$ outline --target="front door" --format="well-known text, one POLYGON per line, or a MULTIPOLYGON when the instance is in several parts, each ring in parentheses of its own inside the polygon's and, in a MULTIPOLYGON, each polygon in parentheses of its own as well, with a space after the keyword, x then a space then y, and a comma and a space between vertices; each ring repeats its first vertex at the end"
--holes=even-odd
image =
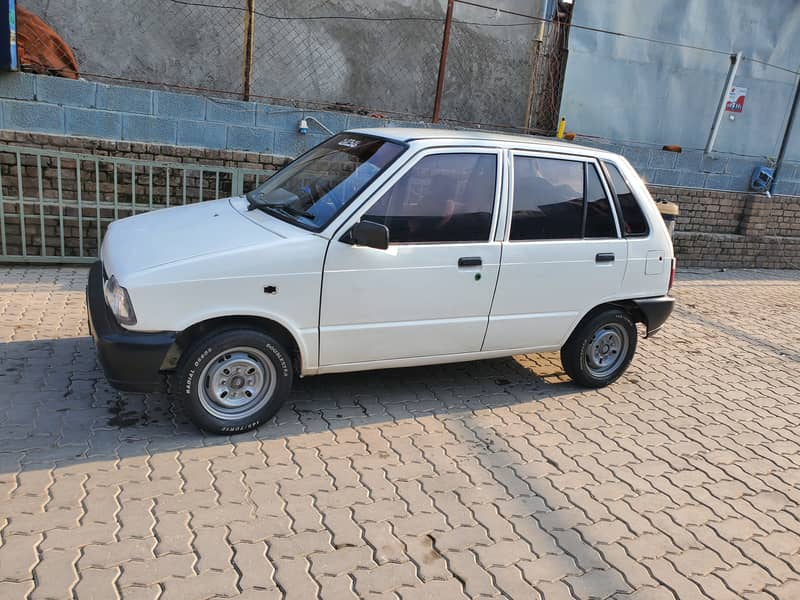
POLYGON ((385 224, 391 233, 388 250, 353 245, 345 234, 331 240, 325 262, 320 320, 320 367, 389 360, 479 352, 485 335, 491 303, 499 269, 501 243, 494 241, 495 220, 500 198, 501 154, 492 150, 449 149, 424 152, 402 170, 355 214, 348 227, 362 219, 385 224))
POLYGON ((483 350, 548 349, 560 347, 582 315, 592 308, 610 299, 616 299, 625 274, 627 258, 627 242, 621 237, 607 189, 600 177, 597 163, 593 159, 529 153, 513 153, 512 158, 512 177, 511 220, 507 240, 504 245, 501 270, 483 350))

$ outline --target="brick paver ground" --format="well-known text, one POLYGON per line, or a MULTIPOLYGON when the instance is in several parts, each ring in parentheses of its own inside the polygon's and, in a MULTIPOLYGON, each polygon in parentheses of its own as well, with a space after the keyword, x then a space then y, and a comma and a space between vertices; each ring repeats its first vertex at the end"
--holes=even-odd
POLYGON ((226 438, 201 435, 166 396, 116 393, 103 379, 87 331, 83 297, 86 269, 0 268, 0 598, 314 598, 631 598, 792 599, 800 597, 800 272, 683 272, 675 291, 680 305, 662 333, 642 345, 626 378, 599 392, 577 389, 562 373, 556 355, 532 356, 446 366, 310 378, 301 382, 275 421, 249 434, 226 438))

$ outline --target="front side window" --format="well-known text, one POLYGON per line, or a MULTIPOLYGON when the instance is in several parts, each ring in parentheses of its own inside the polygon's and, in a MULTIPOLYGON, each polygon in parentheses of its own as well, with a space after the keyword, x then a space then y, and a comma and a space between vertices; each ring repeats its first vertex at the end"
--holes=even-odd
POLYGON ((649 230, 647 221, 633 193, 616 165, 610 162, 604 162, 610 177, 610 182, 615 193, 621 209, 622 215, 621 221, 623 231, 626 236, 644 236, 648 234, 649 230))
POLYGON ((497 176, 497 156, 493 154, 453 153, 430 155, 421 159, 392 186, 369 210, 361 219, 386 225, 389 230, 390 243, 482 242, 488 242, 491 228, 497 176))
POLYGON ((405 149, 404 145, 365 135, 346 133, 334 136, 295 160, 247 195, 250 207, 259 209, 310 230, 319 231, 329 224, 355 197, 393 162, 405 149))

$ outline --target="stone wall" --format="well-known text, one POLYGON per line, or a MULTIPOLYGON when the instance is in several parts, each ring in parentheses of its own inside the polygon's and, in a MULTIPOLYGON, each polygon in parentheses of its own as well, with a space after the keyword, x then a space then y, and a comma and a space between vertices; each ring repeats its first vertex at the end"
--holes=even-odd
POLYGON ((110 140, 71 136, 44 134, 34 132, 12 131, 0 129, 0 144, 78 153, 86 153, 98 156, 112 156, 124 159, 143 160, 205 165, 252 169, 262 168, 272 170, 288 163, 290 157, 239 150, 218 149, 203 147, 190 147, 167 144, 110 140))
POLYGON ((800 270, 800 237, 747 237, 739 235, 702 233, 694 232, 681 232, 676 234, 674 242, 679 269, 687 267, 792 269, 800 270))
POLYGON ((734 234, 739 233, 740 224, 743 216, 749 193, 742 193, 656 186, 651 185, 649 188, 655 199, 679 203, 680 213, 676 226, 677 231, 687 231, 734 234))
POLYGON ((650 190, 655 199, 678 203, 680 215, 676 224, 675 251, 680 265, 685 267, 754 268, 781 268, 800 269, 800 198, 795 197, 742 193, 650 186, 650 190))

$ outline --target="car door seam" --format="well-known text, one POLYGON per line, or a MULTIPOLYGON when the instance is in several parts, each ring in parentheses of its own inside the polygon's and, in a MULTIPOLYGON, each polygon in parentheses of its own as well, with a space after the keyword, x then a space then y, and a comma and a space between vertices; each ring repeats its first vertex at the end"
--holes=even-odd
MULTIPOLYGON (((503 265, 503 252, 506 241, 505 240, 508 229, 508 222, 511 217, 510 210, 510 168, 509 155, 508 151, 503 151, 503 160, 501 174, 502 179, 500 187, 500 201, 498 209, 497 220, 495 232, 496 232, 501 225, 501 218, 502 220, 503 232, 501 240, 499 241, 500 249, 497 272, 496 276, 488 313, 486 319, 486 326, 480 348, 478 352, 483 352, 491 321, 491 317, 496 294, 498 287, 503 265)), ((496 240, 497 233, 495 233, 495 240, 496 240)))
POLYGON ((321 345, 322 341, 321 322, 321 316, 323 304, 323 297, 325 273, 327 262, 327 256, 332 243, 337 239, 333 237, 328 240, 323 258, 323 261, 320 276, 320 284, 318 310, 317 333, 317 368, 321 367, 321 345))
POLYGON ((486 326, 480 348, 479 352, 483 351, 489 327, 493 307, 503 263, 503 255, 504 243, 500 241, 500 253, 497 272, 488 313, 486 317, 486 326))

